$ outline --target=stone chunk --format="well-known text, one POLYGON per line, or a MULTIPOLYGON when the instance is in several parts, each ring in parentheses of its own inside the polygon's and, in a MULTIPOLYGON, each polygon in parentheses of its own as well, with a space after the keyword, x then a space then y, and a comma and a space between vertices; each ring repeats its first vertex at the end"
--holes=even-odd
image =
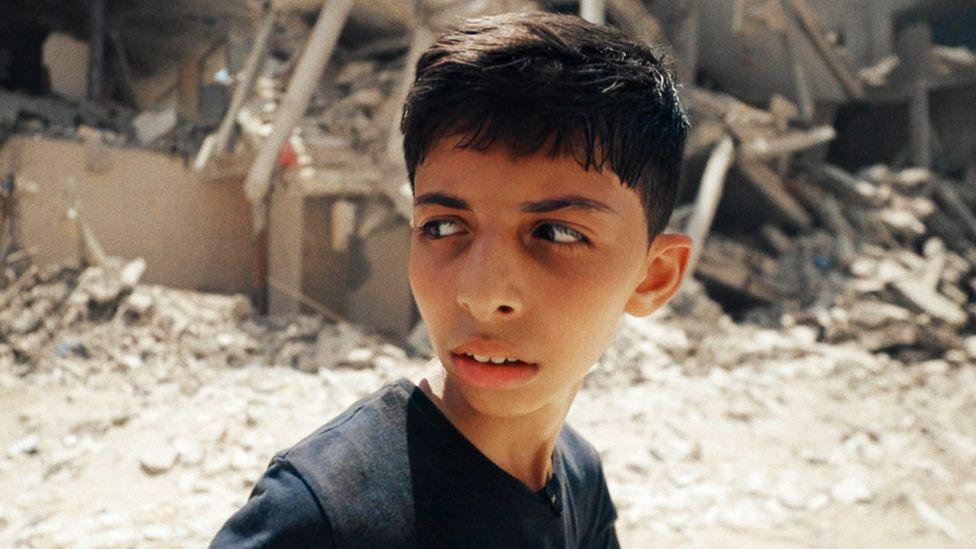
POLYGON ((177 114, 175 109, 170 108, 159 112, 151 111, 145 111, 136 116, 133 120, 132 124, 139 142, 143 145, 147 145, 172 131, 177 125, 177 114))
POLYGON ((847 504, 862 503, 868 503, 874 499, 874 494, 867 484, 862 478, 855 476, 848 476, 832 487, 831 491, 831 495, 836 501, 847 504))
POLYGON ((150 475, 158 475, 168 472, 176 463, 180 454, 172 445, 159 443, 150 443, 143 449, 139 459, 140 465, 143 471, 150 475))
POLYGON ((28 435, 7 448, 7 456, 12 457, 22 454, 29 455, 33 455, 38 452, 39 440, 36 435, 28 435))

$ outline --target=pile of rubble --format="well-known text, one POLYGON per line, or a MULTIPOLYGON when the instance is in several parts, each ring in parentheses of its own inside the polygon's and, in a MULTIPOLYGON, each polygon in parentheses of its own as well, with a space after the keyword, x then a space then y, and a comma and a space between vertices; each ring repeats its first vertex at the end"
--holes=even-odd
POLYGON ((136 146, 187 157, 198 148, 207 130, 207 125, 179 117, 175 109, 151 110, 139 112, 132 108, 116 104, 110 105, 53 96, 47 97, 37 97, 0 91, 0 146, 10 135, 39 134, 64 139, 76 140, 108 146, 136 146))
POLYGON ((128 374, 134 387, 180 377, 195 390, 206 380, 198 379, 202 372, 218 368, 256 366, 283 366, 311 372, 336 367, 364 367, 385 352, 388 358, 378 361, 388 369, 394 369, 393 359, 405 357, 402 351, 378 337, 366 335, 354 325, 324 321, 320 316, 298 315, 281 318, 256 315, 247 297, 206 294, 137 283, 146 265, 139 259, 126 263, 114 261, 108 267, 86 267, 57 266, 44 269, 31 267, 12 285, 0 292, 0 363, 9 374, 23 376, 37 371, 96 385, 101 377, 115 373, 128 374))
MULTIPOLYGON (((383 144, 394 120, 389 100, 403 73, 403 55, 364 57, 362 52, 340 49, 330 64, 321 86, 315 88, 307 111, 279 156, 279 161, 284 168, 305 169, 306 176, 312 177, 316 170, 369 170, 373 164, 368 155, 383 144)), ((272 73, 256 82, 255 96, 244 104, 236 118, 241 130, 245 149, 256 151, 265 137, 271 134, 278 107, 284 95, 285 81, 272 73)))
POLYGON ((0 493, 0 546, 66 547, 83 542, 98 547, 204 545, 235 508, 239 507, 275 452, 293 444, 363 395, 420 366, 404 350, 349 324, 309 315, 257 316, 246 297, 202 293, 140 283, 144 262, 109 259, 104 267, 30 267, 0 295, 0 400, 11 413, 0 416, 0 493))
MULTIPOLYGON (((776 96, 768 112, 744 104, 729 96, 697 89, 687 93, 695 128, 689 144, 689 157, 701 156, 729 135, 737 148, 721 207, 729 206, 744 220, 736 230, 708 234, 695 274, 716 296, 749 310, 742 316, 770 327, 803 324, 817 327, 819 340, 835 342, 857 339, 867 350, 893 352, 907 361, 943 357, 956 364, 976 359, 976 339, 970 319, 976 311, 976 198, 972 182, 956 180, 923 168, 894 169, 881 164, 853 173, 820 160, 809 151, 835 138, 831 126, 804 127, 789 101, 776 96)), ((686 226, 694 207, 685 207, 674 220, 674 227, 686 226)))
POLYGON ((820 343, 815 328, 799 325, 774 330, 750 324, 736 324, 705 297, 687 296, 648 319, 624 318, 615 341, 587 379, 568 420, 582 426, 600 451, 620 516, 620 528, 633 546, 677 546, 729 539, 731 532, 751 532, 742 545, 804 546, 823 535, 844 545, 877 546, 910 539, 922 546, 962 543, 972 535, 972 501, 975 497, 976 425, 967 411, 976 406, 976 372, 971 363, 956 367, 941 358, 910 364, 860 348, 855 341, 844 344, 820 343), (611 427, 625 420, 626 436, 611 427), (878 526, 864 530, 865 520, 878 526))
MULTIPOLYGON (((798 105, 776 94, 766 110, 751 106, 730 95, 689 85, 680 91, 694 123, 686 154, 694 167, 708 158, 723 164, 721 142, 731 140, 733 149, 725 151, 725 192, 703 197, 728 214, 750 220, 732 232, 723 228, 694 235, 706 243, 694 274, 728 310, 748 311, 739 316, 769 326, 809 325, 815 327, 820 341, 858 340, 871 351, 886 351, 908 361, 943 357, 956 365, 974 359, 976 340, 969 318, 976 309, 976 215, 976 193, 969 190, 976 171, 971 169, 966 182, 929 169, 875 166, 853 173, 825 162, 825 147, 839 135, 830 124, 814 124, 808 105, 798 105)), ((382 169, 394 134, 404 80, 416 47, 407 34, 350 49, 339 44, 308 107, 279 157, 280 164, 297 169, 282 172, 286 183, 297 175, 328 193, 355 193, 365 188, 387 191, 396 186, 396 175, 382 169)), ((236 116, 243 134, 255 150, 270 133, 284 89, 280 75, 258 81, 256 96, 236 116)), ((976 68, 969 49, 932 46, 933 73, 963 79, 976 68)), ((676 216, 673 226, 684 230, 697 205, 676 216)), ((876 74, 873 80, 861 76, 867 86, 884 86, 887 80, 876 74)), ((415 27, 413 42, 431 38, 415 27)), ((889 74, 898 62, 887 62, 889 74)), ((701 173, 693 168, 688 173, 694 178, 701 173)))
MULTIPOLYGON (((229 515, 242 504, 273 453, 290 446, 361 397, 399 376, 415 377, 425 360, 352 327, 309 316, 256 318, 245 299, 126 282, 100 268, 32 271, 0 320, 5 343, 0 348, 0 395, 18 412, 0 418, 0 492, 11 495, 0 502, 0 545, 67 547, 81 539, 96 546, 180 546, 205 544, 229 515)), ((613 343, 586 379, 568 420, 599 448, 619 516, 618 531, 625 546, 681 546, 736 535, 746 544, 800 545, 824 537, 864 547, 895 538, 929 546, 971 537, 976 497, 976 425, 968 412, 976 403, 976 370, 937 359, 912 365, 847 344, 818 343, 816 330, 807 326, 773 329, 737 324, 702 292, 691 292, 647 319, 624 317, 613 343), (863 530, 863 518, 869 517, 875 529, 863 530)))

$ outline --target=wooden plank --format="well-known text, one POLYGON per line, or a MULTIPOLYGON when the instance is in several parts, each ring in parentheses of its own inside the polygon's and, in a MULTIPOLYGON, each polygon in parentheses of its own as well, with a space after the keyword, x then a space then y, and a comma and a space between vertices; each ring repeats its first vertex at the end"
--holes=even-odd
POLYGON ((89 47, 88 99, 94 102, 102 102, 104 98, 104 63, 105 59, 104 48, 106 31, 105 18, 105 0, 89 0, 89 26, 90 30, 89 47))
POLYGON ((956 191, 952 182, 939 178, 933 178, 933 193, 936 200, 942 207, 943 211, 951 215, 958 223, 960 229, 967 233, 970 239, 976 242, 976 216, 965 203, 962 198, 956 191))
POLYGON ((590 22, 598 24, 604 24, 606 20, 605 0, 580 0, 580 17, 590 22))
POLYGON ((128 60, 124 42, 117 29, 113 29, 107 33, 112 43, 112 47, 118 67, 118 71, 121 81, 123 92, 127 101, 134 107, 138 108, 139 106, 134 90, 134 80, 128 60))
MULTIPOLYGON (((252 203, 261 202, 266 194, 271 183, 270 179, 277 163, 278 152, 291 133, 295 125, 304 114, 312 94, 331 56, 352 7, 353 0, 329 0, 322 9, 292 76, 285 96, 280 103, 271 135, 264 141, 256 159, 244 183, 245 194, 252 203)), ((263 228, 256 224, 255 231, 263 228)))
POLYGON ((414 30, 409 50, 406 56, 404 67, 396 87, 388 100, 382 106, 377 116, 378 120, 386 120, 388 125, 386 131, 387 140, 385 154, 385 161, 396 166, 403 165, 403 155, 402 140, 399 135, 401 116, 404 102, 415 79, 415 69, 420 56, 430 47, 434 40, 434 34, 423 25, 418 25, 414 30))
POLYGON ((727 173, 734 160, 734 144, 730 136, 725 136, 713 150, 707 162, 704 170, 696 199, 694 211, 684 231, 692 238, 693 245, 686 272, 689 275, 693 274, 705 244, 705 240, 710 228, 721 197, 727 173))
POLYGON ((199 106, 199 95, 201 66, 200 59, 193 53, 184 58, 179 67, 177 85, 177 89, 179 108, 180 114, 189 119, 194 120, 197 118, 199 106))
POLYGON ((805 0, 785 0, 786 11, 799 23, 801 29, 810 41, 816 51, 840 85, 849 99, 862 99, 865 94, 863 84, 845 60, 841 58, 835 50, 833 45, 828 42, 822 32, 817 21, 815 13, 805 0))
POLYGON ((791 251, 795 248, 795 244, 792 238, 791 238, 777 226, 767 223, 760 228, 760 234, 771 249, 773 249, 777 255, 782 255, 791 251))
POLYGON ((742 158, 749 160, 767 160, 787 155, 832 141, 836 136, 836 132, 832 126, 821 126, 807 131, 794 131, 770 138, 760 137, 746 143, 741 147, 739 153, 742 158))
POLYGON ((903 60, 909 81, 909 125, 911 158, 913 165, 921 167, 931 167, 932 159, 932 145, 933 135, 929 110, 929 81, 931 70, 932 30, 927 24, 917 24, 907 27, 899 36, 899 51, 909 53, 903 60))
POLYGON ((251 92, 257 79, 258 74, 266 59, 277 19, 277 12, 267 12, 263 20, 243 71, 235 87, 233 97, 217 131, 205 139, 198 153, 193 165, 194 170, 199 172, 204 171, 213 156, 225 156, 228 152, 229 143, 240 111, 251 92))
POLYGON ((277 19, 277 13, 273 11, 266 13, 259 29, 253 46, 240 79, 236 84, 232 100, 216 134, 214 146, 214 154, 221 155, 226 153, 238 112, 250 94, 257 79, 258 73, 263 65, 270 47, 271 40, 277 19))
POLYGON ((921 281, 913 279, 903 279, 892 283, 891 287, 904 299, 918 309, 952 326, 957 327, 963 325, 969 317, 964 310, 948 298, 931 288, 924 287, 921 281))
POLYGON ((815 111, 815 106, 807 77, 799 57, 800 45, 800 38, 791 23, 787 20, 785 31, 782 35, 784 49, 791 72, 791 82, 801 118, 806 121, 812 121, 815 111))
POLYGON ((719 245, 705 248, 695 276, 707 284, 718 286, 748 299, 770 304, 780 302, 787 296, 766 278, 773 275, 763 267, 774 262, 767 256, 758 251, 731 240, 723 240, 719 245))
POLYGON ((740 159, 735 163, 736 171, 746 179, 791 226, 798 229, 805 229, 810 228, 812 221, 810 215, 803 206, 798 203, 786 190, 779 176, 768 167, 761 163, 747 161, 740 159))
POLYGON ((884 198, 880 195, 876 185, 853 175, 839 167, 828 164, 806 162, 802 164, 812 176, 812 181, 828 191, 832 192, 840 198, 852 204, 872 208, 881 207, 884 203, 884 198))

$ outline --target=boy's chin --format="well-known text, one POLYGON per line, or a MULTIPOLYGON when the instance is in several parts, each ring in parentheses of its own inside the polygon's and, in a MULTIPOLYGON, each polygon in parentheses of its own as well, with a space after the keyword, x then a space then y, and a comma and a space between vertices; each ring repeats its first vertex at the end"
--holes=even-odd
POLYGON ((515 389, 488 389, 474 386, 461 382, 455 381, 454 385, 459 391, 469 407, 483 416, 501 419, 514 419, 530 415, 549 405, 562 400, 532 384, 515 389))

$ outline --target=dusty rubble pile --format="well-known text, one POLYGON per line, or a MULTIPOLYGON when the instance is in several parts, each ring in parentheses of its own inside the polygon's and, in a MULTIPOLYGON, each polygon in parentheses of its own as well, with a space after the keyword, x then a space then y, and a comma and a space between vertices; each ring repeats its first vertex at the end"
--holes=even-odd
MULTIPOLYGON (((837 536, 837 516, 902 524, 936 542, 969 536, 976 482, 971 473, 976 462, 976 424, 968 411, 976 404, 973 367, 952 368, 945 360, 931 360, 909 369, 900 361, 850 345, 818 344, 814 328, 799 325, 780 330, 737 324, 702 292, 685 294, 651 318, 624 317, 614 341, 579 393, 568 420, 598 448, 620 517, 618 527, 627 547, 687 536, 697 539, 708 529, 760 536, 777 531, 777 546, 789 546, 827 535, 852 540, 849 529, 837 536)), ((420 364, 396 348, 344 326, 309 317, 259 320, 242 299, 139 284, 126 288, 97 269, 60 269, 36 274, 10 310, 53 310, 39 328, 47 339, 31 357, 16 357, 19 371, 34 360, 33 374, 15 378, 0 371, 0 388, 29 391, 0 455, 1 485, 11 496, 0 511, 0 540, 32 546, 69 547, 82 538, 97 546, 204 545, 230 513, 240 506, 272 454, 291 445, 363 395, 420 364), (287 368, 236 367, 251 364, 281 365, 287 368), (319 370, 315 376, 296 371, 294 367, 319 370), (104 483, 106 473, 118 482, 104 483)), ((25 335, 8 331, 14 319, 3 316, 5 346, 25 335)), ((686 538, 664 546, 687 546, 686 538)))
POLYGON ((125 264, 122 269, 60 266, 43 269, 32 267, 0 295, 0 363, 10 365, 19 376, 34 371, 59 371, 67 377, 91 382, 101 374, 116 372, 132 373, 134 382, 179 378, 189 383, 203 370, 225 367, 266 366, 288 366, 311 372, 338 366, 357 368, 378 366, 384 371, 395 369, 396 359, 405 357, 403 351, 346 323, 331 323, 317 316, 296 315, 285 318, 257 316, 246 296, 220 296, 137 283, 145 264, 139 259, 125 264))
POLYGON ((58 138, 77 140, 108 146, 135 145, 153 150, 177 154, 187 157, 198 148, 208 129, 208 124, 194 122, 178 116, 175 109, 149 110, 140 113, 133 109, 119 104, 103 104, 82 100, 75 100, 54 96, 32 96, 0 91, 0 145, 9 135, 40 134, 58 138))
POLYGON ((909 361, 940 357, 958 363, 976 359, 976 344, 970 320, 976 309, 976 197, 967 184, 921 168, 894 169, 880 164, 853 174, 835 165, 809 160, 803 151, 833 138, 831 127, 808 128, 794 121, 795 107, 782 98, 773 98, 769 112, 754 108, 723 94, 694 90, 690 93, 691 112, 697 126, 689 144, 690 156, 699 154, 730 133, 739 149, 727 186, 730 204, 743 209, 741 215, 759 218, 758 229, 731 234, 710 233, 695 275, 710 288, 753 308, 744 317, 771 326, 806 324, 817 328, 820 340, 835 342, 856 339, 868 350, 892 352, 909 361), (762 205, 758 208, 741 203, 750 200, 762 205))
POLYGON ((813 528, 834 539, 855 539, 849 531, 877 509, 900 514, 907 528, 934 531, 933 543, 964 540, 969 514, 963 513, 965 494, 976 495, 976 483, 970 474, 976 461, 976 425, 968 412, 976 403, 973 366, 953 367, 947 360, 933 359, 913 365, 848 344, 817 343, 817 330, 801 325, 773 330, 750 324, 737 324, 706 301, 700 303, 680 302, 649 319, 624 318, 615 341, 588 379, 569 417, 570 422, 595 421, 611 425, 630 418, 626 437, 609 428, 592 430, 620 512, 620 528, 653 531, 638 546, 665 535, 686 535, 699 539, 703 531, 717 525, 738 530, 779 531, 783 537, 772 544, 787 547, 813 538, 805 529, 813 528), (825 519, 835 513, 855 513, 857 520, 825 519))
MULTIPOLYGON (((327 69, 320 86, 316 88, 304 117, 288 142, 288 146, 279 159, 283 165, 316 168, 348 168, 357 162, 368 165, 363 155, 381 144, 393 120, 389 98, 401 75, 403 66, 402 52, 394 49, 392 54, 365 57, 373 52, 361 52, 354 50, 339 50, 327 69)), ((271 133, 278 106, 284 96, 287 80, 272 67, 268 75, 257 82, 255 96, 243 106, 237 117, 245 142, 257 149, 264 138, 271 133)))

